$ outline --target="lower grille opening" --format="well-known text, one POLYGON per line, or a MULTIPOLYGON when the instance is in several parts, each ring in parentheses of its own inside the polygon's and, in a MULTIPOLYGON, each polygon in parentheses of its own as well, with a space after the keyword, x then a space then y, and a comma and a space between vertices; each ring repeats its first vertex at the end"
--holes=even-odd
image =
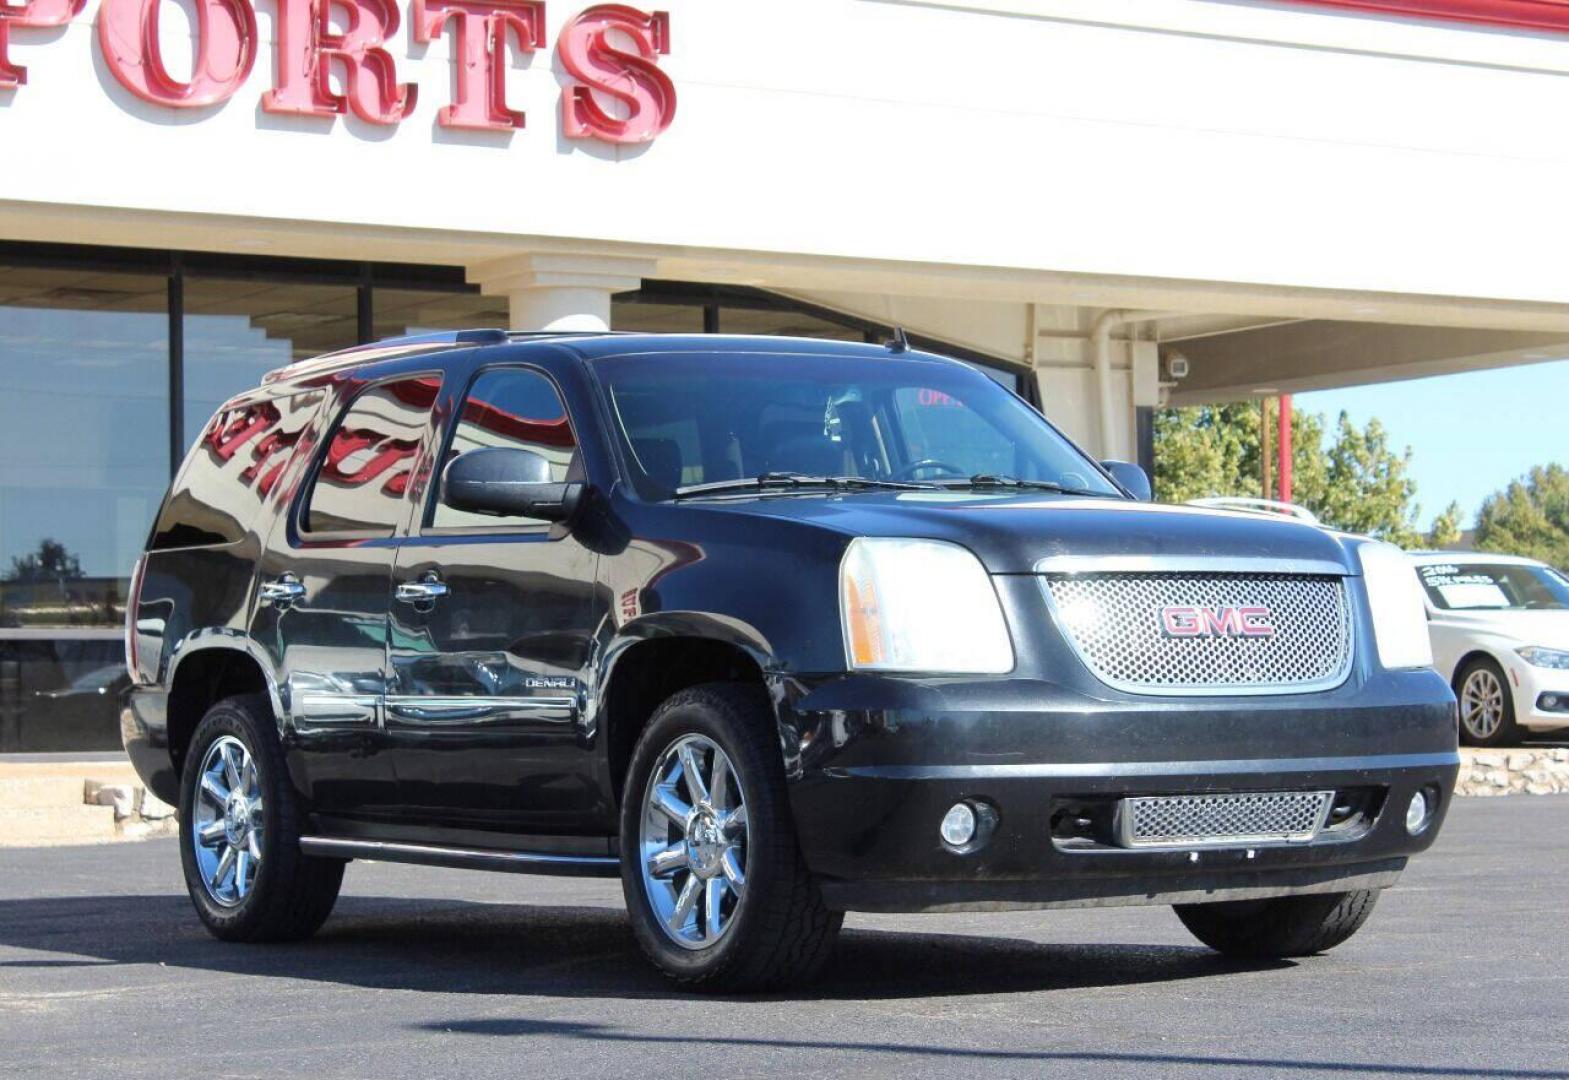
POLYGON ((1131 796, 1060 796, 1053 801, 1049 827, 1054 846, 1064 851, 1119 850, 1178 850, 1225 847, 1259 847, 1354 840, 1369 832, 1387 795, 1383 787, 1362 786, 1333 790, 1204 793, 1175 795, 1154 794, 1131 796))
POLYGON ((1262 792, 1138 797, 1125 799, 1119 809, 1119 845, 1132 848, 1159 848, 1266 843, 1301 843, 1311 841, 1326 821, 1335 792, 1323 790, 1300 792, 1262 792))

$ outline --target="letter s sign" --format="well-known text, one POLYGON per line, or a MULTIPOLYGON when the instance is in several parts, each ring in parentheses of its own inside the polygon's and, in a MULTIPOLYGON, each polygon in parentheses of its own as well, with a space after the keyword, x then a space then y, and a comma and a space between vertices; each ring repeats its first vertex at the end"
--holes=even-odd
POLYGON ((570 20, 561 31, 556 50, 564 67, 581 85, 570 87, 563 99, 563 133, 570 138, 591 138, 620 145, 650 142, 667 128, 675 115, 676 95, 672 81, 657 65, 657 55, 669 53, 669 18, 666 12, 645 13, 629 7, 611 4, 591 7, 570 20), (596 100, 596 93, 613 98, 620 106, 613 115, 596 100), (630 42, 636 51, 618 47, 622 39, 630 42))

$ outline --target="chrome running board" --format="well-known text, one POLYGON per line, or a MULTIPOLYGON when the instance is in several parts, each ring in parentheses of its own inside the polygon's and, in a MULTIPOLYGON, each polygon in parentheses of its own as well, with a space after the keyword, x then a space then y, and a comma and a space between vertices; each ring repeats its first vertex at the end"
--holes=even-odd
POLYGON ((450 847, 445 846, 316 836, 307 836, 300 839, 300 850, 307 855, 332 858, 363 859, 421 865, 518 873, 575 876, 613 877, 619 875, 620 862, 617 857, 450 847))

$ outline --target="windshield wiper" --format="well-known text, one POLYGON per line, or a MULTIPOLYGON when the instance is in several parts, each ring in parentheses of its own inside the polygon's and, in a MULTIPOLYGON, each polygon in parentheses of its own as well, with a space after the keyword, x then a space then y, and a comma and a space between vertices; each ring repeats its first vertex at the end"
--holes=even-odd
POLYGON ((765 472, 756 477, 717 481, 679 487, 672 493, 676 499, 739 491, 789 490, 800 488, 826 488, 832 490, 932 490, 934 485, 923 483, 895 481, 853 476, 816 476, 790 472, 765 472))
POLYGON ((1051 481, 1035 480, 1024 480, 1006 475, 978 473, 965 480, 951 480, 937 481, 941 486, 947 488, 1001 488, 1031 490, 1041 490, 1064 494, 1100 497, 1115 497, 1116 493, 1075 487, 1051 481))

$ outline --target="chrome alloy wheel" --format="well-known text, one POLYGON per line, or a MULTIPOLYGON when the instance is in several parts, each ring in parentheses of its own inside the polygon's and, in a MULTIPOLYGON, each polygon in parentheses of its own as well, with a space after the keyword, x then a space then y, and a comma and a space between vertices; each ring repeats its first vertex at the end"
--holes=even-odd
POLYGON ((212 742, 202 762, 192 813, 192 843, 197 867, 209 897, 224 908, 240 904, 255 885, 261 862, 264 818, 260 780, 253 756, 239 739, 226 735, 212 742))
POLYGON ((1499 729, 1504 719, 1504 690, 1495 673, 1487 667, 1478 667, 1468 675, 1462 687, 1460 698, 1461 719, 1468 733, 1479 741, 1492 737, 1499 729))
POLYGON ((694 734, 681 737, 662 753, 652 772, 644 798, 640 844, 640 864, 644 891, 665 934, 684 949, 700 949, 714 945, 729 929, 745 890, 749 831, 744 793, 729 757, 712 739, 694 734))

